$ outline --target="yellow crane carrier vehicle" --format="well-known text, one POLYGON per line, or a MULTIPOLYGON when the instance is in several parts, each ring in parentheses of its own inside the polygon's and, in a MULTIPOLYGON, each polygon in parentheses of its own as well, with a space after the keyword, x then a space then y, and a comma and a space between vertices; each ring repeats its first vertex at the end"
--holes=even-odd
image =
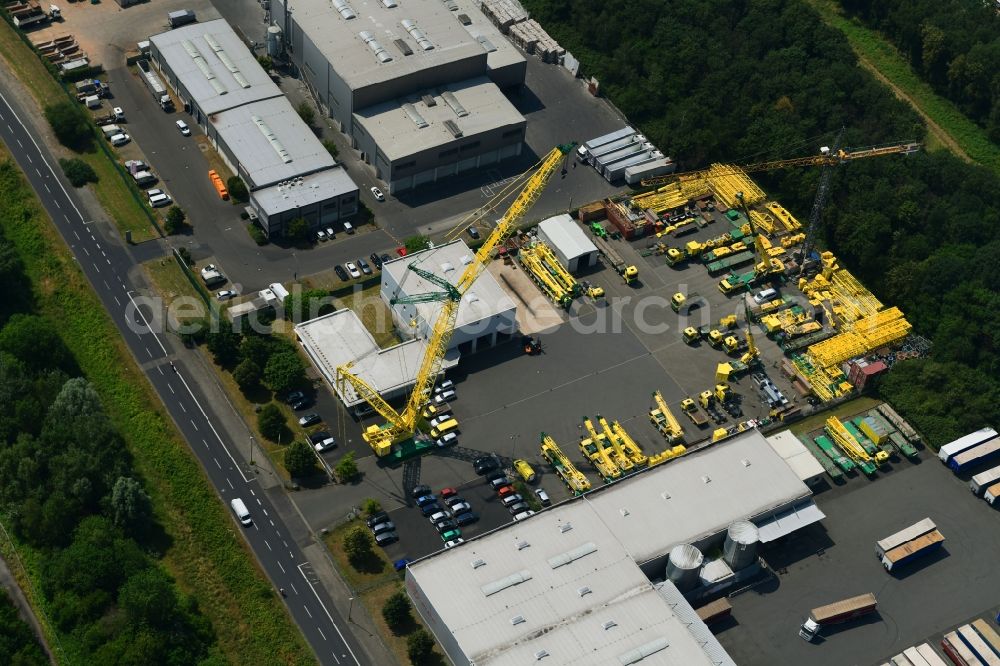
POLYGON ((655 404, 655 408, 649 411, 650 420, 653 425, 667 440, 671 444, 683 441, 684 435, 683 429, 679 422, 667 405, 660 392, 656 391, 652 394, 655 404))
POLYGON ((605 483, 618 479, 622 474, 621 470, 612 458, 609 450, 611 446, 602 435, 597 433, 589 419, 584 416, 584 424, 590 437, 582 437, 579 443, 579 449, 584 456, 591 464, 605 483))
MULTIPOLYGON (((432 328, 415 380, 414 387, 402 410, 398 411, 388 404, 374 387, 352 372, 352 362, 337 368, 335 382, 339 393, 346 395, 349 389, 363 399, 386 420, 384 424, 368 426, 362 436, 378 457, 393 456, 399 461, 434 449, 433 442, 414 439, 422 406, 426 404, 441 371, 442 363, 454 330, 461 300, 482 273, 493 254, 514 231, 573 148, 573 144, 559 145, 542 158, 537 168, 522 175, 517 181, 523 183, 523 187, 454 284, 421 267, 419 259, 409 264, 408 269, 438 287, 440 291, 390 299, 390 304, 432 302, 440 303, 441 307, 432 328)), ((496 205, 491 202, 486 209, 496 205)))
POLYGON ((553 468, 557 475, 575 496, 591 490, 591 485, 586 476, 573 465, 550 436, 543 432, 541 436, 541 455, 553 468))
POLYGON ((646 466, 647 458, 631 438, 616 421, 612 427, 605 418, 598 414, 597 416, 598 422, 605 436, 611 443, 615 456, 615 462, 625 474, 630 473, 637 468, 642 468, 646 466))

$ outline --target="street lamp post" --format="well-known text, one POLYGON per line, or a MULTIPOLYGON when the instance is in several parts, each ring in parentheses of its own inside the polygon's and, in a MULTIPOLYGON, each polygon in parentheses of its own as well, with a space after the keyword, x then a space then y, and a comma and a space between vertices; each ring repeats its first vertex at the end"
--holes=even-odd
POLYGON ((254 448, 254 437, 250 435, 249 446, 250 452, 249 465, 254 466, 253 450, 254 448))
POLYGON ((352 620, 351 616, 353 608, 353 603, 355 599, 353 596, 349 598, 350 603, 349 606, 348 621, 351 622, 352 620))

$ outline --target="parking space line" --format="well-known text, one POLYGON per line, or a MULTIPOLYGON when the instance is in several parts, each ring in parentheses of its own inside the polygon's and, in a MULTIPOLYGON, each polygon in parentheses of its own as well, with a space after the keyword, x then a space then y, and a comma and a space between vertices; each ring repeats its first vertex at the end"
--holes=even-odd
POLYGON ((266 516, 270 515, 268 514, 266 509, 262 509, 265 516, 266 516))
POLYGON ((82 247, 81 245, 81 247, 88 257, 89 257, 89 252, 86 247, 82 247))
MULTIPOLYGON (((191 420, 192 425, 195 429, 195 430, 200 432, 200 430, 194 420, 191 420)), ((206 441, 205 445, 208 446, 206 441)), ((205 442, 204 438, 203 441, 204 442, 205 442)))
MULTIPOLYGON (((202 439, 202 441, 207 450, 209 447, 206 440, 204 439, 202 439)), ((191 422, 193 426, 194 425, 194 421, 192 420, 191 422)))

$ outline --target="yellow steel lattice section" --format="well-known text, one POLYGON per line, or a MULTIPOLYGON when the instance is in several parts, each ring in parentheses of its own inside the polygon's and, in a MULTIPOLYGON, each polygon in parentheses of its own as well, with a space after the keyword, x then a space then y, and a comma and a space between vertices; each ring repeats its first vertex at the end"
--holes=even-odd
POLYGON ((903 317, 902 311, 894 307, 854 323, 851 328, 833 337, 809 347, 807 352, 817 365, 823 367, 835 366, 848 359, 864 355, 881 347, 898 341, 907 336, 912 327, 903 317))
POLYGON ((776 201, 766 202, 765 207, 781 224, 787 231, 792 232, 801 229, 801 224, 793 215, 776 201))
POLYGON ((867 462, 869 463, 874 462, 872 458, 843 425, 837 417, 829 417, 825 423, 826 430, 833 438, 836 444, 850 457, 856 462, 861 463, 867 462))
POLYGON ((836 300, 840 303, 841 307, 840 315, 845 323, 872 316, 883 308, 883 304, 846 269, 841 269, 832 275, 831 281, 836 300))
POLYGON ((665 211, 678 208, 683 206, 693 199, 709 194, 708 182, 703 178, 697 178, 673 183, 653 191, 635 196, 632 200, 633 205, 643 210, 649 209, 660 215, 665 211))
POLYGON ((736 195, 738 192, 742 192, 745 205, 751 207, 763 201, 766 197, 765 193, 740 169, 730 165, 714 164, 709 169, 708 181, 709 186, 718 200, 730 208, 739 207, 740 203, 736 195))
POLYGON ((572 492, 579 494, 590 490, 591 485, 587 477, 572 464, 549 434, 542 433, 541 454, 552 466, 558 475, 572 492))
POLYGON ((535 249, 536 248, 521 248, 517 255, 519 261, 533 279, 551 300, 560 305, 564 305, 571 297, 545 266, 535 249))
POLYGON ((638 467, 645 467, 648 462, 648 458, 636 442, 631 437, 618 421, 614 421, 611 426, 612 431, 625 455, 630 459, 632 463, 638 467))
POLYGON ((752 222, 755 229, 764 231, 768 234, 773 234, 778 227, 778 223, 774 217, 768 213, 764 213, 757 210, 750 210, 750 219, 752 222))
POLYGON ((576 280, 562 265, 547 244, 540 242, 536 242, 532 247, 533 250, 558 283, 562 286, 565 291, 572 295, 576 294, 579 288, 576 280))
POLYGON ((602 429, 606 441, 610 442, 613 454, 612 459, 622 472, 626 474, 634 471, 635 464, 627 453, 619 440, 615 435, 607 421, 598 414, 598 422, 602 429))

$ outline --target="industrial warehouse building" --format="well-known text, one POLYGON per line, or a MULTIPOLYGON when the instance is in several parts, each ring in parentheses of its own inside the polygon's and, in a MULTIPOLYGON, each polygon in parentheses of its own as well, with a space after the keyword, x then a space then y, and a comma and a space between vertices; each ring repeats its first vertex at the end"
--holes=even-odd
POLYGON ((268 236, 280 236, 291 219, 302 217, 314 228, 338 225, 358 212, 358 189, 344 169, 337 164, 224 19, 190 25, 152 36, 150 40, 150 57, 197 123, 211 140, 230 169, 242 178, 250 192, 250 207, 268 236))
POLYGON ((546 243, 552 250, 569 272, 575 274, 594 266, 598 263, 598 249, 569 214, 561 214, 542 221, 537 228, 539 239, 546 243))
POLYGON ((295 4, 274 0, 270 13, 291 58, 324 111, 332 117, 393 194, 519 155, 523 145, 525 121, 500 90, 524 85, 527 62, 470 0, 298 0, 295 4))
POLYGON ((694 612, 681 590, 694 594, 693 585, 720 585, 715 569, 729 570, 729 577, 756 566, 756 543, 774 540, 824 517, 810 500, 810 492, 758 431, 750 431, 600 489, 408 565, 406 587, 419 613, 453 663, 496 666, 521 665, 552 657, 552 663, 603 666, 608 664, 731 665, 733 661, 694 612), (701 566, 703 552, 721 545, 724 557, 701 566), (696 554, 694 569, 671 553, 696 554))
MULTIPOLYGON (((348 385, 342 387, 337 385, 335 369, 348 363, 353 363, 351 371, 377 391, 384 399, 389 400, 407 395, 414 384, 421 361, 426 351, 426 343, 422 340, 409 340, 382 350, 354 311, 344 309, 295 325, 296 336, 314 365, 345 405, 351 407, 361 406, 365 401, 348 385)), ((448 354, 442 365, 442 371, 455 366, 458 360, 457 354, 448 354)))
MULTIPOLYGON (((382 270, 381 297, 391 311, 396 326, 401 335, 428 339, 441 308, 439 302, 407 303, 391 304, 393 299, 441 291, 440 287, 409 270, 409 265, 414 265, 454 284, 476 255, 460 238, 447 244, 413 254, 384 264, 382 270)), ((488 271, 483 271, 462 299, 449 347, 465 354, 487 349, 510 339, 517 330, 516 305, 488 271)))
POLYGON ((806 485, 813 486, 824 479, 824 470, 822 466, 797 437, 789 430, 784 430, 767 437, 767 441, 775 452, 784 459, 789 466, 806 485))

